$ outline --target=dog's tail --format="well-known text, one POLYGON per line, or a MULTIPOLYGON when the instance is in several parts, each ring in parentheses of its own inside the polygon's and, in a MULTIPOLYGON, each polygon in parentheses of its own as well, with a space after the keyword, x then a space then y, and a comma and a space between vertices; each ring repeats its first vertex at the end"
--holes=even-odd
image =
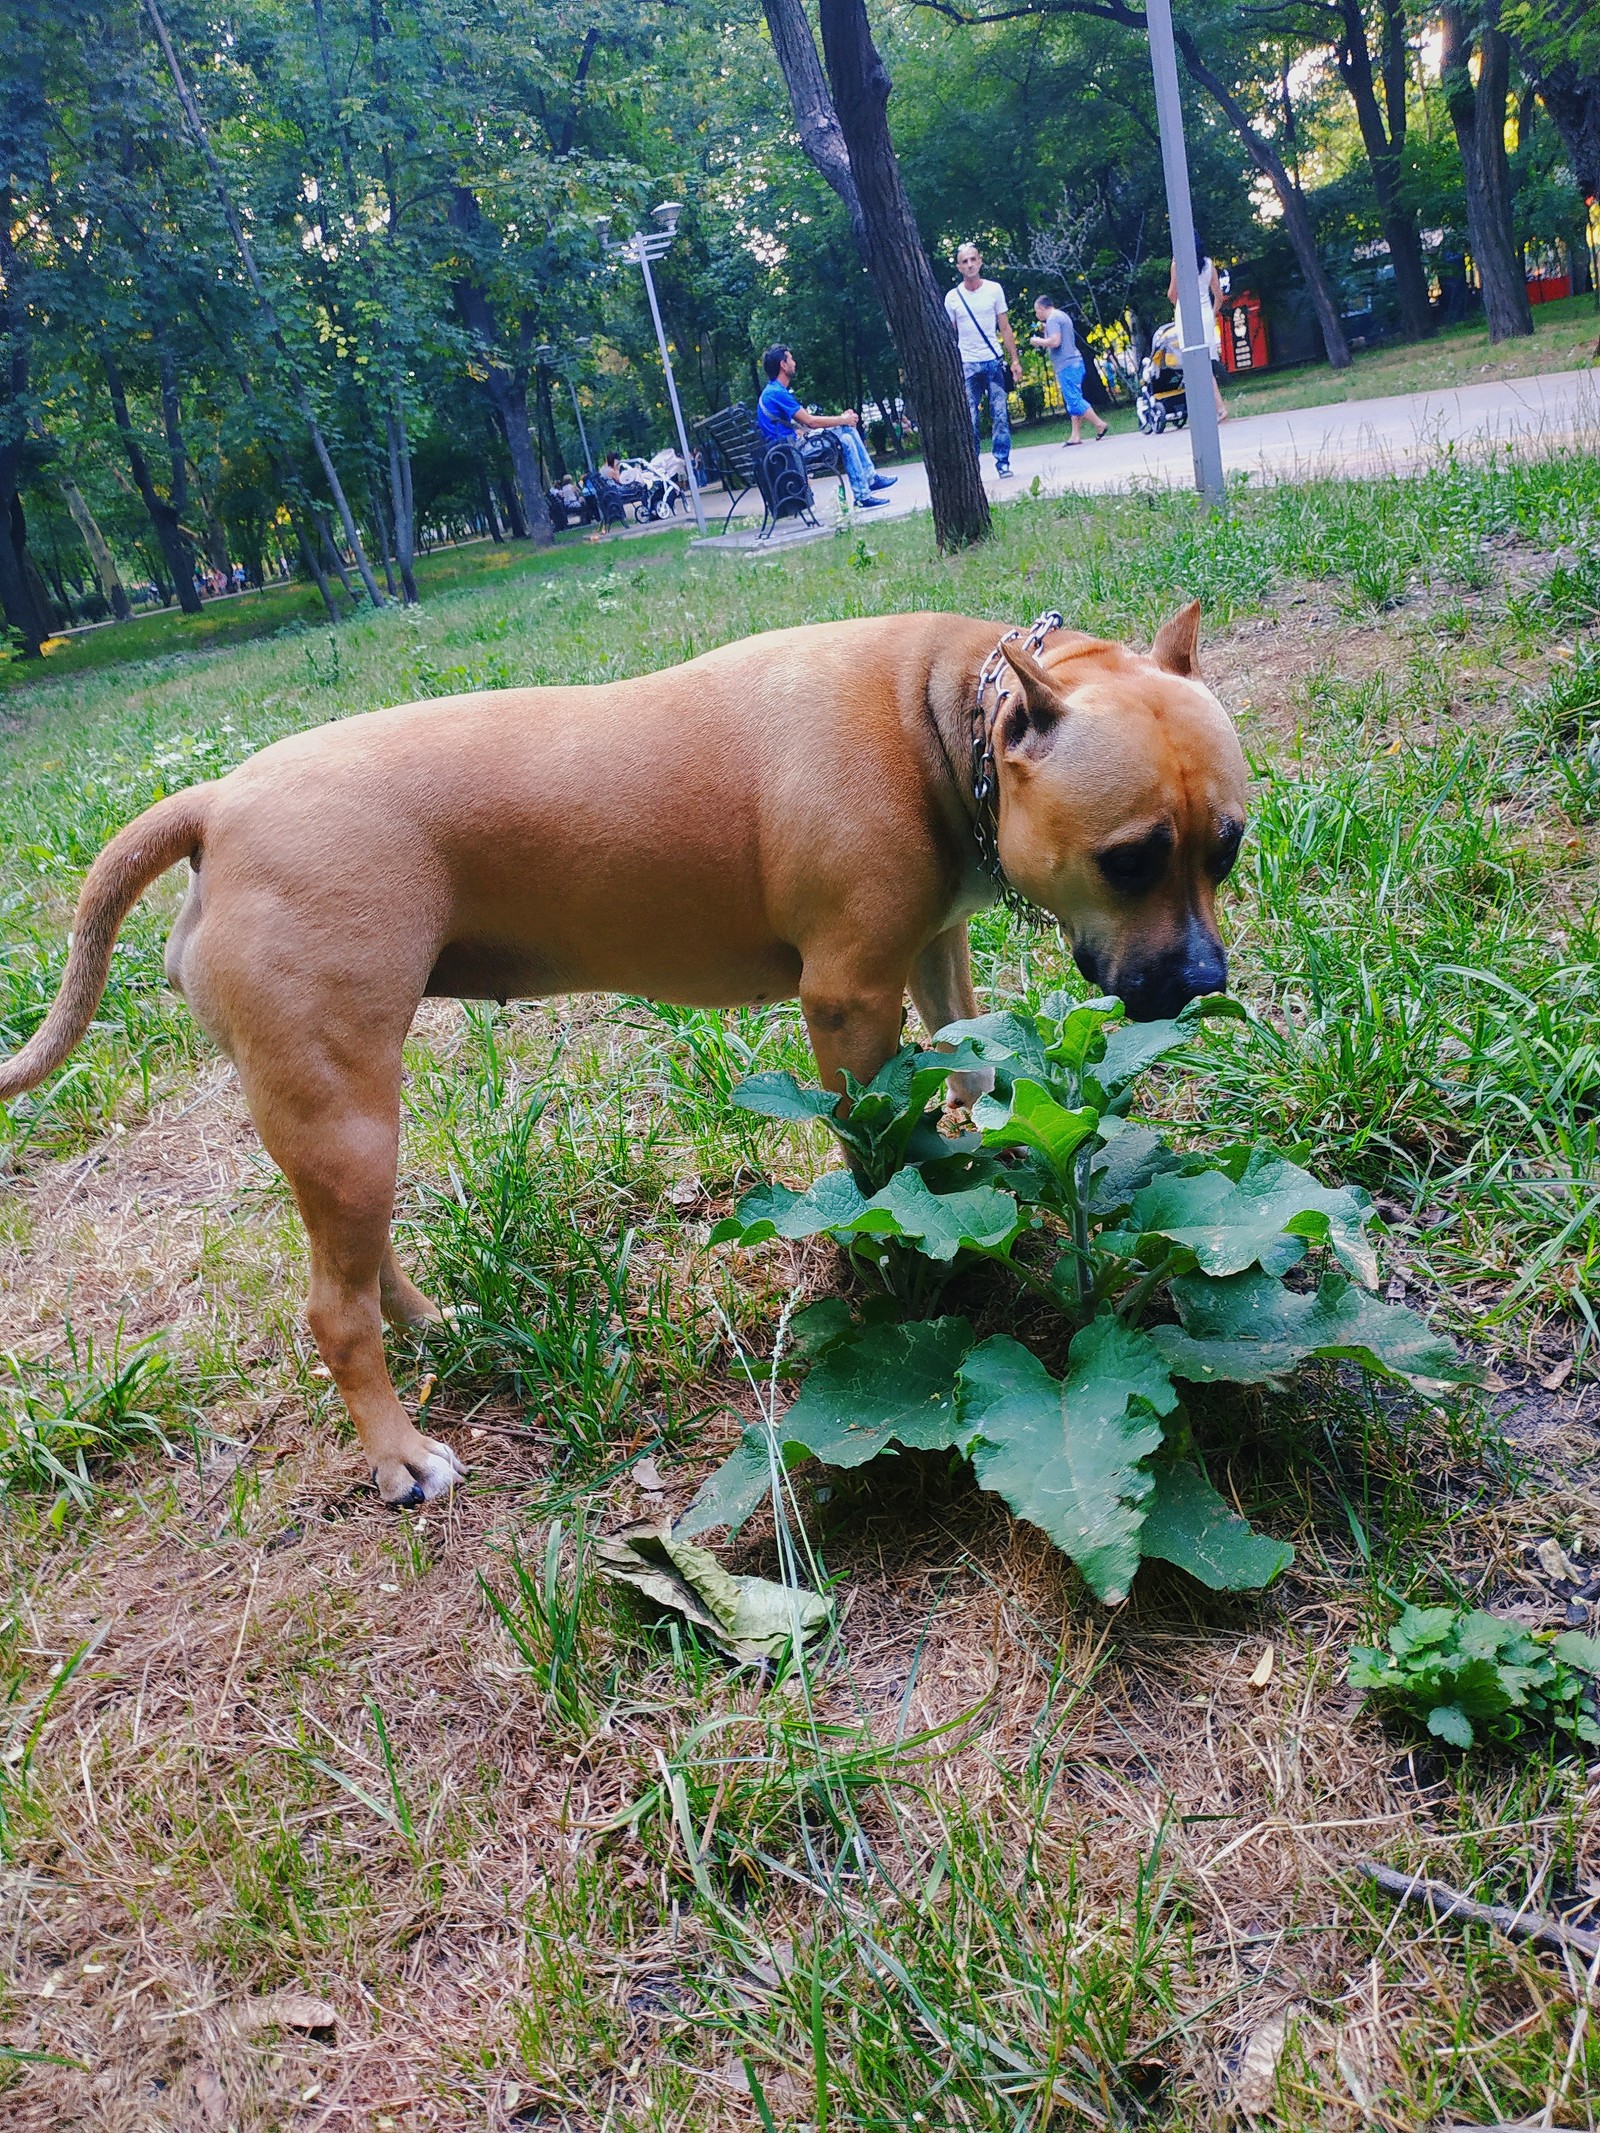
POLYGON ((113 946, 124 918, 141 893, 176 860, 199 851, 212 788, 203 784, 160 801, 117 834, 94 861, 80 893, 63 982, 44 1021, 18 1053, 0 1064, 0 1101, 14 1097, 38 1085, 69 1055, 88 1027, 106 985, 113 946))

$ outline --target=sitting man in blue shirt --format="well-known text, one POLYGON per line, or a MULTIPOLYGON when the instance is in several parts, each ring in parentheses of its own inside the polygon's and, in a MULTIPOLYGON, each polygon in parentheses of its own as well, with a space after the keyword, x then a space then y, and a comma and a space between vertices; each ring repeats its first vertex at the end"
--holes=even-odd
POLYGON ((761 434, 767 441, 797 444, 807 466, 840 466, 850 482, 857 507, 874 509, 887 500, 871 492, 892 487, 894 478, 875 473, 870 455, 860 435, 859 416, 853 409, 831 416, 817 415, 805 408, 791 390, 797 365, 791 349, 778 343, 764 351, 763 366, 768 381, 757 402, 756 421, 761 434))

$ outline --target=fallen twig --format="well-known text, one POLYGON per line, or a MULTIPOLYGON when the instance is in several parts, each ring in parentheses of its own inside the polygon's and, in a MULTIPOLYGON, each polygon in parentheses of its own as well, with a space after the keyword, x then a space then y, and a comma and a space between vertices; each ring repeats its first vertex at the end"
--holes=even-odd
POLYGON ((1409 1875, 1371 1861, 1357 1861, 1356 1871, 1401 1902, 1426 1903, 1438 1920, 1453 1917, 1494 1927, 1511 1939, 1559 1950, 1569 1949, 1592 1959, 1600 1955, 1600 1931, 1567 1925, 1547 1914, 1476 1902, 1443 1883, 1409 1875))

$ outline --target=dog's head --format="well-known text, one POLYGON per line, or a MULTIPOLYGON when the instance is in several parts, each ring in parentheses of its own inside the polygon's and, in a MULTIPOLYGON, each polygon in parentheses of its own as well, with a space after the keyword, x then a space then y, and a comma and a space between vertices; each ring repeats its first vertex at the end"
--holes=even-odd
POLYGON ((1019 648, 1006 648, 1016 682, 994 737, 1000 791, 999 848, 1006 874, 1024 894, 1056 917, 1086 981, 1123 1001, 1136 1021, 1169 1017, 1191 999, 1226 987, 1228 961, 1215 923, 1215 889, 1233 865, 1246 822, 1246 766, 1230 718, 1197 675, 1198 601, 1163 625, 1148 657, 1105 641, 1061 631, 1034 657, 1019 648))

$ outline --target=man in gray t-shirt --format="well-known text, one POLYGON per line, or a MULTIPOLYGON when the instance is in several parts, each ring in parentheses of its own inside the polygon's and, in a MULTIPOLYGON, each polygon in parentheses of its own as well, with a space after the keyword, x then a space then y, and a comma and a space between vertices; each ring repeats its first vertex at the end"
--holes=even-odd
POLYGON ((1070 444, 1081 444, 1081 423, 1086 416, 1094 426, 1097 440, 1106 436, 1108 428, 1081 392, 1087 364, 1078 344, 1072 321, 1048 294, 1039 296, 1034 307, 1040 331, 1032 337, 1032 346, 1044 350, 1052 364, 1065 409, 1071 417, 1070 444))

